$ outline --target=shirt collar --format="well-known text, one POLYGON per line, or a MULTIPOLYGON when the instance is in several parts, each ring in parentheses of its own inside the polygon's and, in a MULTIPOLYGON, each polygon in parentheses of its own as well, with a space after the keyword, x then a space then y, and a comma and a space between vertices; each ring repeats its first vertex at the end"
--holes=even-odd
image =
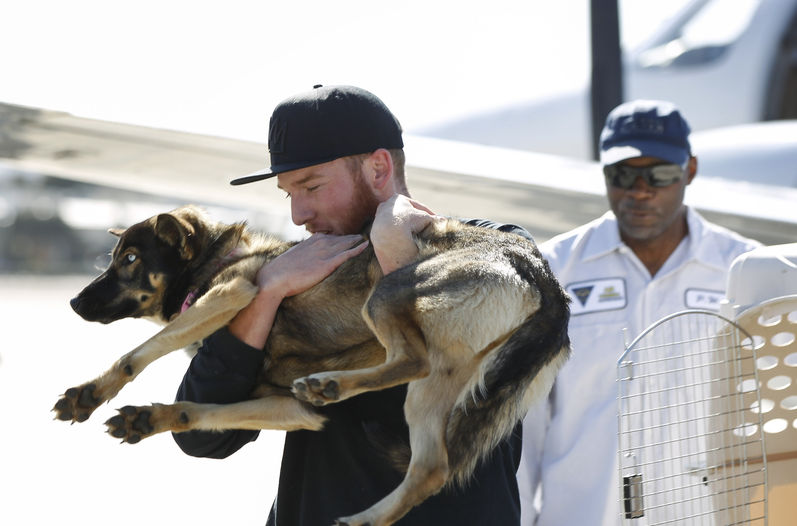
MULTIPOLYGON (((717 239, 707 227, 705 219, 696 211, 690 207, 686 207, 689 232, 687 239, 687 259, 699 261, 707 265, 722 269, 727 267, 721 248, 717 243, 717 239)), ((628 249, 620 238, 617 221, 612 211, 607 211, 602 217, 597 220, 597 225, 586 240, 581 260, 585 262, 599 258, 613 252, 628 249)))
POLYGON ((704 218, 696 211, 690 207, 687 207, 687 222, 689 230, 688 244, 688 258, 722 270, 727 270, 728 263, 725 258, 722 247, 719 245, 717 236, 713 232, 704 218))
POLYGON ((587 239, 582 255, 582 262, 599 258, 612 252, 621 250, 625 245, 620 239, 619 230, 616 218, 612 211, 607 211, 602 217, 598 219, 596 227, 590 234, 587 239))

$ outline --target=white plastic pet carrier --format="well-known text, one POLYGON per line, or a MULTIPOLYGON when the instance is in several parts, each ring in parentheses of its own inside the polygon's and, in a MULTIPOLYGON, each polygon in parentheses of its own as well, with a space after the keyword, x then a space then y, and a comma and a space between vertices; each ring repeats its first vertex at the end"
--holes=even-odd
POLYGON ((719 314, 706 311, 684 311, 659 320, 630 343, 618 362, 618 404, 621 523, 631 525, 797 525, 797 298, 797 244, 761 248, 735 260, 729 276, 728 300, 719 314))

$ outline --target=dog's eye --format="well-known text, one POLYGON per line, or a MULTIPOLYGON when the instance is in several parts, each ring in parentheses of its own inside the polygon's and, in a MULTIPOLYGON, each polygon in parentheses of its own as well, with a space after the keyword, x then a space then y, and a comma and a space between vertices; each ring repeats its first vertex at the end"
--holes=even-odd
POLYGON ((125 259, 128 264, 131 264, 136 261, 137 257, 135 254, 128 254, 125 259))

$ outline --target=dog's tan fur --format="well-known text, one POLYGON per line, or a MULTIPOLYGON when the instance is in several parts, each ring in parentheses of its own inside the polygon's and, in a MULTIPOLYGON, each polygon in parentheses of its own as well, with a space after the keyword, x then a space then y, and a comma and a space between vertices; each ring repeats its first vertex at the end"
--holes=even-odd
MULTIPOLYGON (((361 393, 408 383, 405 415, 410 431, 411 456, 405 479, 394 491, 366 511, 339 521, 349 525, 390 525, 446 484, 466 481, 478 462, 509 434, 535 398, 549 389, 557 371, 570 353, 566 330, 569 313, 567 297, 532 243, 518 236, 448 220, 434 223, 414 238, 420 253, 415 262, 383 277, 371 249, 347 261, 322 283, 282 303, 267 343, 262 385, 248 401, 226 405, 199 404, 188 402, 124 408, 106 423, 112 435, 131 443, 163 431, 246 429, 319 430, 325 421, 312 407, 348 399, 361 393)), ((73 300, 73 308, 86 319, 107 323, 125 317, 149 317, 167 324, 163 330, 123 357, 97 379, 66 391, 54 408, 60 420, 82 421, 159 357, 203 339, 228 323, 257 294, 253 279, 258 269, 292 245, 248 230, 243 224, 227 225, 210 221, 199 209, 188 206, 149 219, 116 234, 120 236, 109 268, 73 300), (199 290, 199 299, 181 314, 180 302, 191 290, 199 290)))

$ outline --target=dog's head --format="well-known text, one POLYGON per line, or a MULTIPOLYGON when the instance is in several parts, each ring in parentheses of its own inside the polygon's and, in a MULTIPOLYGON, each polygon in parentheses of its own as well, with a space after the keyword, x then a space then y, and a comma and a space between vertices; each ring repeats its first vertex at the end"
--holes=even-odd
POLYGON ((172 313, 166 311, 166 303, 174 303, 176 298, 167 298, 174 283, 179 279, 189 263, 202 248, 201 229, 204 214, 198 209, 188 205, 168 213, 159 214, 125 229, 110 229, 109 232, 119 238, 112 252, 112 259, 108 268, 70 301, 72 308, 85 320, 106 323, 129 317, 147 317, 166 322, 172 313))

